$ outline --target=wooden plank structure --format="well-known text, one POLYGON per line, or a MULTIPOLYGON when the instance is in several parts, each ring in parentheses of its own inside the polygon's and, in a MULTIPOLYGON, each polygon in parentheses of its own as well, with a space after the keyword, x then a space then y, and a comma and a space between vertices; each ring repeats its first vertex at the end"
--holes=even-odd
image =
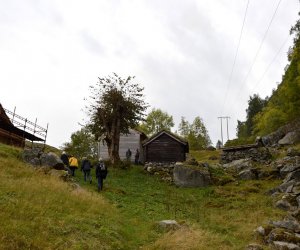
POLYGON ((6 109, 0 104, 0 142, 2 143, 19 147, 25 147, 25 139, 30 140, 33 144, 33 141, 39 141, 45 143, 47 134, 48 126, 47 124, 47 130, 34 123, 6 109), (34 133, 27 132, 29 131, 34 133), (38 136, 35 135, 40 135, 38 136))
MULTIPOLYGON (((119 155, 122 161, 126 159, 126 152, 129 148, 130 149, 132 153, 131 160, 133 162, 135 158, 134 158, 137 148, 140 152, 139 157, 139 162, 143 163, 144 162, 144 158, 142 145, 142 141, 143 141, 148 138, 147 137, 144 133, 134 129, 129 129, 129 134, 121 134, 120 138, 119 149, 119 155)), ((104 159, 109 159, 108 149, 106 144, 103 140, 98 143, 98 155, 104 159)))
POLYGON ((182 162, 186 160, 186 155, 189 151, 189 147, 188 142, 176 135, 166 130, 163 130, 158 133, 154 135, 143 143, 144 152, 145 156, 145 162, 182 162))

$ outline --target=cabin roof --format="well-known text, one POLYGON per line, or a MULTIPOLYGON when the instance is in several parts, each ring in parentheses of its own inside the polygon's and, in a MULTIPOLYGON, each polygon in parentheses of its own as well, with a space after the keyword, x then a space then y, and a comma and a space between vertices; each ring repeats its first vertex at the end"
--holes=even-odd
POLYGON ((7 115, 3 107, 0 102, 0 128, 17 135, 25 138, 32 141, 44 141, 44 140, 34 135, 16 127, 13 124, 7 115))
POLYGON ((162 135, 165 134, 182 144, 186 146, 188 146, 188 142, 184 139, 177 135, 169 131, 163 130, 154 135, 149 138, 143 142, 143 146, 145 146, 149 144, 150 143, 155 140, 162 135))

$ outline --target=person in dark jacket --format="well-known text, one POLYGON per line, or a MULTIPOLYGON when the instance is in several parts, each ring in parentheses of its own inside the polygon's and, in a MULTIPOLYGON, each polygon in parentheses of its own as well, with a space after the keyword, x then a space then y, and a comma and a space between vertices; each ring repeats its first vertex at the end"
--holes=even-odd
POLYGON ((84 175, 84 180, 86 183, 87 179, 90 183, 92 183, 91 170, 92 166, 90 161, 85 157, 84 156, 81 166, 81 171, 83 171, 84 175))
POLYGON ((98 191, 102 190, 103 188, 103 181, 106 177, 108 172, 106 167, 102 159, 103 158, 99 158, 99 162, 97 163, 95 171, 96 173, 96 177, 98 180, 98 191))
POLYGON ((126 157, 127 161, 131 161, 131 157, 132 153, 130 149, 128 147, 128 150, 126 152, 126 157))
POLYGON ((71 174, 71 171, 69 167, 69 158, 65 151, 63 151, 61 156, 60 158, 62 161, 64 165, 64 169, 67 171, 68 171, 69 174, 71 174))
POLYGON ((136 149, 135 158, 135 164, 138 165, 139 163, 139 151, 140 150, 136 149))

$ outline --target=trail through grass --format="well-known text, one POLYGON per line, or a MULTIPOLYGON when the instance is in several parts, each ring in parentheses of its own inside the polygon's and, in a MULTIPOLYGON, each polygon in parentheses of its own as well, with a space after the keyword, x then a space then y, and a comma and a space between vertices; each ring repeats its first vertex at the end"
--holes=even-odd
POLYGON ((141 166, 135 166, 128 170, 110 169, 108 176, 104 183, 104 190, 98 194, 95 177, 92 184, 84 183, 82 173, 77 171, 76 179, 82 188, 76 188, 72 185, 35 169, 21 161, 20 150, 8 147, 0 144, 0 218, 1 222, 0 233, 0 249, 242 249, 253 240, 252 235, 253 229, 270 219, 275 219, 282 216, 282 211, 273 208, 273 200, 264 194, 266 190, 279 184, 273 181, 260 181, 234 182, 225 186, 214 186, 206 188, 178 188, 161 181, 155 176, 150 176, 146 174, 141 166), (156 222, 165 219, 174 219, 184 225, 179 231, 166 233, 157 228, 156 222))
MULTIPOLYGON (((163 249, 169 249, 171 242, 165 238, 172 237, 174 245, 179 243, 174 239, 180 234, 171 235, 173 234, 162 235, 160 231, 155 230, 155 222, 166 219, 174 219, 180 222, 189 225, 193 230, 183 232, 191 236, 186 238, 187 240, 199 236, 201 240, 209 240, 206 249, 242 249, 248 243, 253 240, 252 232, 257 226, 271 218, 281 217, 282 211, 273 208, 273 203, 272 198, 265 195, 265 191, 278 184, 277 182, 250 181, 246 182, 236 182, 225 186, 202 188, 178 188, 161 181, 155 176, 150 176, 145 173, 141 166, 135 166, 129 170, 122 170, 110 169, 106 182, 105 180, 103 195, 113 203, 119 210, 126 222, 126 227, 125 231, 132 235, 136 235, 132 239, 139 245, 148 248, 160 246, 163 249), (162 242, 168 243, 168 247, 163 247, 162 242), (157 239, 159 243, 154 243, 157 239)), ((82 185, 95 190, 96 186, 83 183, 82 178, 79 178, 82 185)), ((197 248, 192 249, 203 249, 203 244, 197 248)))

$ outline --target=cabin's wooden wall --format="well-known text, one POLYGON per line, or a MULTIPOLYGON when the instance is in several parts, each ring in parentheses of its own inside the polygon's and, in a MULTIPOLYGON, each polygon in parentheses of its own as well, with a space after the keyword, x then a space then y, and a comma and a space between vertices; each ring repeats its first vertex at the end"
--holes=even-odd
POLYGON ((162 134, 162 135, 155 139, 145 146, 145 152, 146 162, 170 162, 185 161, 185 146, 181 143, 166 134, 162 134))
POLYGON ((20 147, 24 147, 25 140, 24 138, 10 132, 0 128, 0 142, 5 144, 20 147))

